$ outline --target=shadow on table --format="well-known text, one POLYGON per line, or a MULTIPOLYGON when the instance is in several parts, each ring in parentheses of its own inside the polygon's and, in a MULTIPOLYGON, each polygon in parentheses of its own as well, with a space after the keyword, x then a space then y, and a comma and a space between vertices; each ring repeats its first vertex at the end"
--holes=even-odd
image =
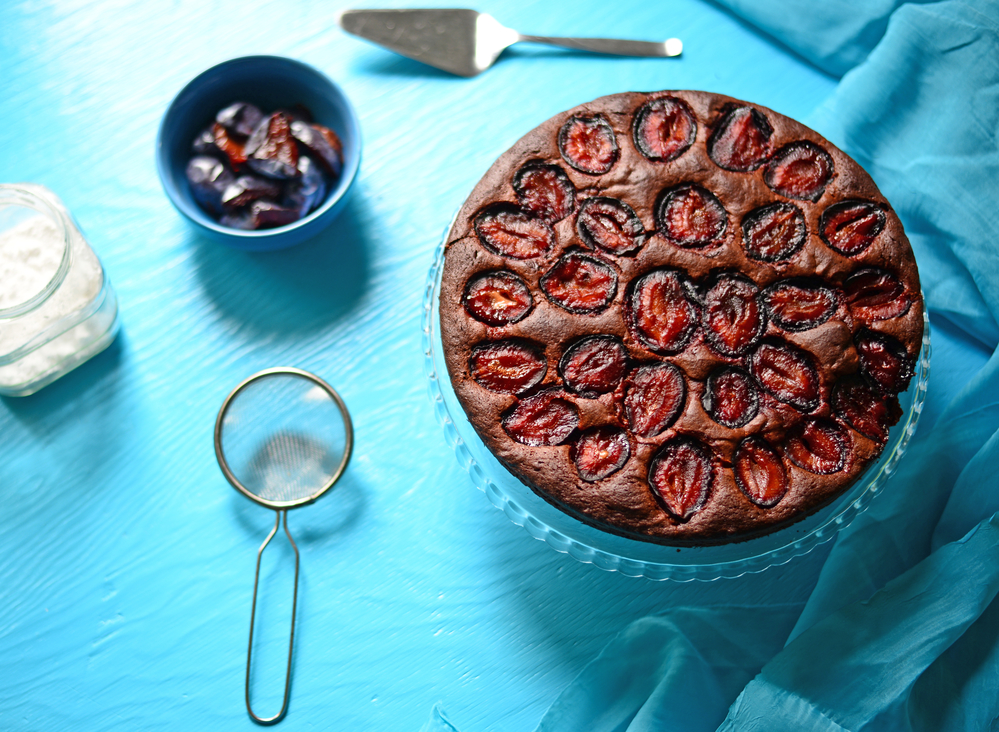
MULTIPOLYGON (((334 543, 357 524, 366 507, 364 486, 348 472, 333 488, 314 503, 289 511, 288 528, 300 552, 300 572, 295 619, 295 642, 292 660, 292 699, 294 699, 294 681, 299 668, 299 649, 302 643, 316 643, 325 631, 318 619, 325 612, 323 600, 324 567, 336 566, 337 558, 330 554, 314 556, 326 543, 334 543)), ((293 594, 295 557, 282 527, 261 558, 257 611, 254 627, 253 669, 250 681, 255 711, 259 714, 272 714, 280 708, 282 695, 289 627, 288 615, 293 594)), ((276 521, 274 512, 253 504, 234 492, 231 498, 238 523, 246 530, 245 553, 248 559, 257 551, 276 521)), ((255 568, 247 561, 246 582, 253 580, 255 568)), ((349 561, 341 553, 339 561, 349 561)))
MULTIPOLYGON (((360 74, 367 74, 411 78, 426 78, 467 82, 466 78, 436 68, 390 51, 374 49, 371 53, 364 55, 356 65, 356 71, 360 74)), ((607 60, 634 60, 633 57, 595 54, 591 52, 533 44, 524 44, 504 50, 495 63, 501 64, 538 58, 563 58, 567 60, 585 58, 599 58, 607 60)))
POLYGON ((234 249, 191 233, 197 271, 206 292, 224 313, 240 323, 264 334, 295 336, 325 328, 333 320, 345 317, 364 294, 370 277, 368 238, 361 197, 354 195, 336 220, 324 231, 315 237, 291 248, 270 252, 246 252, 234 249))
POLYGON ((108 477, 125 449, 122 426, 130 417, 129 400, 123 385, 125 341, 122 332, 104 351, 34 394, 26 397, 0 397, 0 410, 7 409, 14 419, 4 430, 0 440, 10 450, 5 457, 6 465, 19 464, 15 471, 19 480, 0 480, 0 490, 6 510, 36 510, 40 496, 78 501, 82 495, 77 492, 79 476, 87 476, 87 498, 112 484, 108 477), (86 430, 78 429, 81 422, 86 424, 86 430), (58 444, 58 453, 51 450, 58 444))
MULTIPOLYGON (((334 486, 314 503, 290 510, 288 519, 289 529, 300 549, 304 549, 334 540, 337 536, 347 533, 359 522, 366 508, 367 500, 362 483, 348 470, 334 486)), ((233 490, 231 498, 232 506, 238 522, 246 531, 248 536, 259 545, 274 524, 275 516, 273 511, 253 503, 233 490)))
POLYGON ((412 78, 427 78, 445 80, 449 79, 459 81, 463 78, 450 73, 408 58, 387 50, 373 49, 370 53, 364 54, 355 65, 356 72, 363 75, 390 76, 412 78))
POLYGON ((106 412, 107 402, 113 398, 121 374, 120 370, 125 334, 120 332, 114 341, 103 351, 34 394, 26 397, 0 396, 0 402, 24 425, 40 436, 49 436, 54 425, 49 423, 62 412, 71 410, 77 419, 84 414, 97 417, 90 412, 106 412))
POLYGON ((506 596, 517 608, 508 614, 514 623, 532 622, 536 627, 527 637, 533 636, 561 661, 574 666, 587 662, 618 632, 634 621, 646 616, 663 614, 673 607, 729 604, 760 605, 803 602, 816 582, 830 544, 823 545, 804 557, 797 557, 787 564, 737 578, 703 582, 653 581, 605 571, 557 553, 541 542, 501 532, 489 535, 508 539, 488 548, 495 558, 496 576, 504 578, 510 588, 506 596), (527 580, 517 568, 537 567, 527 580))

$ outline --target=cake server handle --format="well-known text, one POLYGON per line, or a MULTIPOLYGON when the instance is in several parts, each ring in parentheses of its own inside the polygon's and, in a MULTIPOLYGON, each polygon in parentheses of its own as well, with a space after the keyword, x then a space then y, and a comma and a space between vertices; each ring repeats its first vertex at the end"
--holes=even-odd
POLYGON ((271 725, 280 721, 287 712, 289 698, 296 611, 299 574, 299 551, 288 529, 287 520, 287 510, 277 510, 275 525, 258 550, 252 604, 247 658, 245 688, 245 700, 248 713, 255 722, 262 725, 271 725), (255 613, 258 592, 259 578, 262 554, 276 534, 284 516, 284 530, 295 553, 295 567, 293 601, 291 616, 291 626, 288 650, 288 658, 283 699, 280 711, 272 717, 262 718, 255 714, 252 708, 250 696, 250 679, 255 613))
POLYGON ((672 38, 659 42, 595 38, 575 38, 540 36, 519 34, 519 41, 539 43, 572 49, 605 54, 638 57, 673 57, 681 54, 683 47, 682 41, 677 38, 672 38))

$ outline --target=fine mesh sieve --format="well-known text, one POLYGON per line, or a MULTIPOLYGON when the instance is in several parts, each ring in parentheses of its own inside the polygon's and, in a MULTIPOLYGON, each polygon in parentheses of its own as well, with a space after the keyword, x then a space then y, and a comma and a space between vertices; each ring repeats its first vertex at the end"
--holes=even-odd
POLYGON ((225 399, 217 417, 214 435, 216 457, 227 480, 244 495, 261 505, 276 511, 275 525, 258 550, 255 576, 247 658, 245 693, 247 710, 255 722, 272 725, 283 718, 288 708, 299 569, 299 552, 287 526, 287 510, 314 502, 333 486, 345 470, 352 452, 353 432, 349 413, 339 394, 328 384, 314 375, 296 368, 282 367, 258 372, 238 385, 225 399), (282 520, 287 537, 295 553, 295 575, 287 669, 282 707, 276 715, 263 719, 253 712, 250 697, 250 676, 256 603, 262 553, 277 533, 282 520))

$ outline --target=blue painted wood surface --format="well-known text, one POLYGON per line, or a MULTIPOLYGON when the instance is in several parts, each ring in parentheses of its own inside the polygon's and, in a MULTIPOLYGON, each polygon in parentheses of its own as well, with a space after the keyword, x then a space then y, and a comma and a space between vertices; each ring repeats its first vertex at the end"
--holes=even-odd
MULTIPOLYGON (((801 119, 824 100, 836 82, 711 5, 695 0, 550 3, 483 0, 477 8, 524 32, 640 38, 683 37, 686 52, 680 60, 615 59, 520 45, 482 76, 469 80, 449 76, 342 34, 334 22, 342 2, 226 0, 131 2, 4 3, 0 17, 0 180, 43 183, 64 199, 104 263, 121 301, 122 333, 111 349, 33 397, 0 401, 0 730, 254 729, 243 708, 243 677, 255 552, 274 518, 229 488, 215 463, 211 430, 222 399, 237 382, 260 368, 289 364, 313 371, 339 388, 355 417, 355 458, 336 491, 288 519, 303 554, 292 702, 283 730, 343 729, 418 730, 438 699, 463 730, 532 729, 549 703, 614 634, 632 620, 669 606, 711 603, 799 603, 806 597, 822 564, 823 550, 759 575, 706 584, 655 583, 606 573, 556 553, 513 525, 476 490, 445 444, 429 404, 420 341, 421 296, 434 249, 454 211, 492 161, 524 132, 559 111, 600 95, 629 90, 700 88, 749 99, 801 119), (365 145, 361 171, 349 208, 325 234, 290 251, 267 254, 232 252, 198 236, 168 204, 155 174, 152 148, 160 116, 187 79, 227 58, 262 53, 291 56, 322 68, 350 94, 360 117, 365 145)), ((279 707, 290 598, 289 548, 283 544, 265 560, 254 690, 258 711, 265 714, 279 707)))

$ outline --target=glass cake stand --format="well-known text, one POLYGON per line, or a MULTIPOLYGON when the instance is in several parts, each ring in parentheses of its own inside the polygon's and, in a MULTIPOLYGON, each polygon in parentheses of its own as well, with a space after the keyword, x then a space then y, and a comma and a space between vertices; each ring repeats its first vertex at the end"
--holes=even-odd
POLYGON ((792 525, 760 537, 739 542, 707 547, 681 547, 661 545, 611 534, 577 520, 545 501, 506 469, 485 446, 469 422, 451 386, 444 359, 439 328, 439 294, 445 237, 438 247, 428 275, 423 302, 423 343, 430 398, 446 439, 474 483, 512 522, 523 527, 529 534, 581 562, 630 576, 659 580, 690 581, 735 577, 785 563, 831 539, 864 511, 895 470, 917 426, 926 394, 930 353, 929 325, 925 310, 922 345, 914 377, 908 390, 899 396, 904 416, 891 430, 884 452, 843 495, 821 510, 792 525))

